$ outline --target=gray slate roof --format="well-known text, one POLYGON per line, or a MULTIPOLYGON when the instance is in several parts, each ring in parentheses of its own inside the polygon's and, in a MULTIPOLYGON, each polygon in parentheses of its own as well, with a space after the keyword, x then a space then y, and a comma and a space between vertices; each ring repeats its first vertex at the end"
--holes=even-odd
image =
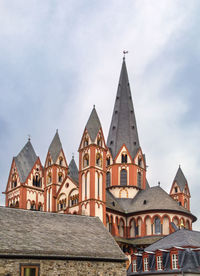
POLYGON ((61 150, 62 150, 62 146, 58 132, 57 131, 49 147, 49 151, 52 159, 54 164, 55 163, 56 163, 57 160, 61 150))
POLYGON ((87 123, 86 126, 86 128, 90 137, 92 142, 94 142, 98 133, 100 128, 101 128, 101 124, 95 108, 94 106, 93 108, 87 123))
POLYGON ((117 260, 122 261, 127 259, 113 238, 101 222, 99 218, 95 217, 62 214, 25 210, 10 208, 0 207, 0 237, 0 255, 3 256, 7 255, 36 257, 37 256, 41 257, 78 258, 117 260))
POLYGON ((106 206, 110 209, 125 213, 125 214, 129 214, 137 212, 149 211, 152 210, 177 211, 191 215, 193 219, 193 221, 196 221, 196 217, 191 214, 187 209, 181 206, 173 199, 159 186, 155 186, 153 187, 149 187, 148 189, 144 190, 140 190, 137 194, 133 199, 119 198, 115 198, 112 194, 112 198, 109 194, 110 193, 107 189, 106 206), (113 202, 115 202, 115 206, 113 206, 113 202))
POLYGON ((107 145, 109 148, 114 159, 124 143, 129 151, 133 159, 135 155, 140 147, 138 135, 136 122, 130 88, 126 66, 125 59, 123 59, 117 94, 113 112, 109 133, 107 141, 107 145))
POLYGON ((69 175, 76 183, 77 185, 79 182, 79 175, 77 166, 74 159, 73 157, 69 165, 69 175))
POLYGON ((25 182, 36 161, 38 157, 37 157, 30 140, 29 140, 20 152, 14 159, 20 179, 20 182, 23 183, 25 182))
POLYGON ((181 191, 183 191, 187 183, 187 181, 185 177, 181 168, 182 167, 179 167, 173 182, 176 182, 179 187, 181 191))
POLYGON ((193 231, 185 229, 181 229, 163 238, 149 246, 145 248, 145 251, 155 251, 159 249, 169 249, 176 246, 179 247, 200 247, 200 232, 198 231, 193 231))

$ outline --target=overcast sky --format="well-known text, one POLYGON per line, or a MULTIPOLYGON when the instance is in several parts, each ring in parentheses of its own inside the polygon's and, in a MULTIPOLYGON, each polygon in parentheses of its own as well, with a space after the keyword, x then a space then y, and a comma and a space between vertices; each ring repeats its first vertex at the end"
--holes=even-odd
MULTIPOLYGON (((53 0, 44 1, 38 0, 0 0, 0 165, 0 192, 5 190, 10 167, 13 156, 17 155, 27 141, 28 134, 30 134, 32 143, 43 164, 51 141, 58 128, 68 164, 73 153, 78 161, 77 151, 84 128, 94 104, 99 115, 106 140, 108 134, 121 67, 123 50, 129 50, 126 60, 136 116, 141 147, 146 155, 148 167, 147 179, 152 187, 160 181, 163 188, 168 192, 180 164, 189 184, 191 195, 191 210, 199 219, 194 225, 194 229, 200 230, 200 208, 199 200, 200 194, 200 146, 200 95, 199 91, 200 83, 200 0, 186 0, 143 0, 121 1, 113 0, 85 1, 53 0)), ((4 195, 0 194, 0 204, 4 205, 4 195)))

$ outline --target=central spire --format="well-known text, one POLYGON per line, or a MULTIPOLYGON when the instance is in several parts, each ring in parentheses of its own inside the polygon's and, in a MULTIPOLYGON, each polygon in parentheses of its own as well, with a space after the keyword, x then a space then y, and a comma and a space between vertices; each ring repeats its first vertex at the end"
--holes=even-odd
POLYGON ((123 60, 121 71, 118 88, 113 113, 112 119, 108 136, 107 145, 111 151, 113 157, 114 159, 124 143, 133 159, 135 155, 140 146, 139 141, 136 122, 133 105, 130 87, 129 83, 127 70, 126 68, 125 57, 123 60))

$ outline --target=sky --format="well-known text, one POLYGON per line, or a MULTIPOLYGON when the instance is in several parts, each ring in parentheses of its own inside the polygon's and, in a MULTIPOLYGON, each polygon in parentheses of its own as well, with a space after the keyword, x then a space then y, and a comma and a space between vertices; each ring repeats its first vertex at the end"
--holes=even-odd
POLYGON ((79 144, 86 124, 94 104, 100 119, 106 140, 107 137, 115 100, 123 56, 122 51, 127 49, 126 61, 141 147, 146 156, 148 168, 147 177, 151 186, 157 185, 159 180, 161 187, 168 192, 180 164, 188 182, 191 194, 191 212, 199 218, 192 228, 200 231, 200 190, 200 149, 199 145, 200 137, 200 75, 200 0, 126 0, 84 0, 80 1, 52 0, 47 1, 35 0, 0 0, 0 164, 0 204, 4 205, 4 197, 2 193, 5 189, 13 156, 17 155, 27 141, 30 134, 32 144, 43 165, 50 143, 58 129, 68 164, 73 153, 77 162, 79 144))

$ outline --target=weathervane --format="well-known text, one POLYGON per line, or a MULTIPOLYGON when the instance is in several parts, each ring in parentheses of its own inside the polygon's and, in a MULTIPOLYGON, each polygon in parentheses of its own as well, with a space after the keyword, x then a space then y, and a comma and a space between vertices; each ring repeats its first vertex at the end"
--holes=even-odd
POLYGON ((124 54, 123 59, 125 59, 125 55, 128 54, 128 51, 124 50, 123 53, 124 54))

